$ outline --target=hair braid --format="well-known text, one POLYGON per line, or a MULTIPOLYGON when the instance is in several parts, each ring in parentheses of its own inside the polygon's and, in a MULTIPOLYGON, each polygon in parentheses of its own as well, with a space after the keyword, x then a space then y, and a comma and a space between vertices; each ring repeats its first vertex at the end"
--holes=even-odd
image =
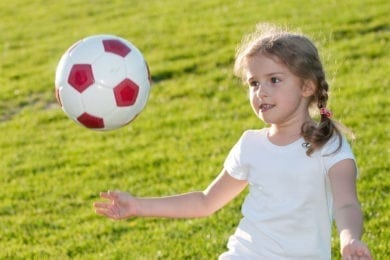
POLYGON ((326 106, 328 99, 328 91, 329 87, 327 82, 326 81, 324 77, 321 77, 319 80, 319 91, 317 99, 318 103, 318 105, 317 103, 318 108, 322 108, 326 107, 326 106))
MULTIPOLYGON (((324 145, 333 135, 333 134, 337 134, 339 138, 339 145, 335 152, 341 147, 341 135, 334 122, 328 115, 321 114, 320 122, 316 125, 307 123, 302 126, 302 134, 305 140, 310 144, 306 154, 310 155, 315 149, 317 149, 324 145)), ((318 88, 316 100, 318 109, 322 109, 327 107, 329 85, 323 76, 318 78, 318 88)))

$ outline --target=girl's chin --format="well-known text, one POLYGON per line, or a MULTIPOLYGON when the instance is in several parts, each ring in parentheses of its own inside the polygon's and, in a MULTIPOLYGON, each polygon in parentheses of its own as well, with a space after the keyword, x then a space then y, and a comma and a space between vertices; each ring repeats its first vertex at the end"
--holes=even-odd
POLYGON ((257 115, 260 120, 267 124, 274 124, 276 123, 275 120, 271 119, 272 118, 265 116, 267 115, 259 114, 257 115))
POLYGON ((265 123, 270 123, 269 120, 269 118, 265 117, 263 114, 259 113, 258 115, 257 113, 257 117, 262 121, 265 123))

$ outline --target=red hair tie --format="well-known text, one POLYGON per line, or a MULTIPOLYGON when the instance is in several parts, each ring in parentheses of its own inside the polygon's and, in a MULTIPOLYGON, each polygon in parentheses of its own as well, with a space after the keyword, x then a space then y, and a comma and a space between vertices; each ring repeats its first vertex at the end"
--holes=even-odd
POLYGON ((326 117, 328 118, 332 117, 332 112, 326 108, 320 108, 320 113, 321 115, 326 117))

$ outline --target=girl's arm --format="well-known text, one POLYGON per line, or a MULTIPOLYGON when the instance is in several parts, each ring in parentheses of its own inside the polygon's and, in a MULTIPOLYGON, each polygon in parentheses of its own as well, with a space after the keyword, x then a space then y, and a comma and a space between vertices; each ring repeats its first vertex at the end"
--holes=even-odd
POLYGON ((363 225, 363 220, 362 213, 357 196, 355 179, 356 181, 356 166, 354 161, 350 159, 346 159, 337 163, 330 169, 329 174, 334 202, 334 215, 337 227, 340 234, 340 249, 343 259, 353 259, 349 257, 361 257, 358 259, 371 259, 370 251, 365 244, 360 241, 362 235, 363 225))
POLYGON ((137 198, 123 192, 116 192, 110 191, 101 193, 101 197, 110 200, 107 202, 94 202, 96 213, 114 219, 121 219, 134 216, 151 217, 186 218, 202 217, 210 215, 225 205, 240 193, 247 185, 247 181, 238 180, 230 176, 226 170, 223 170, 215 180, 210 184, 206 190, 165 197, 153 198, 137 198))

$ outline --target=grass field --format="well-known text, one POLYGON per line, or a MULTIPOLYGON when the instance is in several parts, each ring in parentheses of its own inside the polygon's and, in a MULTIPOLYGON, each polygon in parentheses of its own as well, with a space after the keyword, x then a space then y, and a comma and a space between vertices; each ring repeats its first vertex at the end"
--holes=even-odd
MULTIPOLYGON (((137 218, 125 221, 114 222, 95 215, 92 206, 100 191, 111 189, 125 190, 139 196, 165 195, 203 189, 220 170, 225 157, 244 129, 263 127, 251 111, 245 90, 231 74, 235 49, 243 34, 250 32, 258 22, 272 22, 300 29, 315 40, 321 51, 332 89, 330 106, 336 118, 353 129, 357 137, 353 147, 360 169, 358 190, 365 217, 365 239, 376 259, 385 259, 390 255, 389 214, 389 49, 390 27, 389 22, 390 2, 385 0, 274 1, 256 0, 212 0, 204 1, 186 0, 78 1, 74 0, 44 1, 13 0, 0 2, 0 253, 0 259, 74 259, 215 259, 225 248, 228 237, 234 230, 240 218, 240 205, 245 193, 210 218, 189 220, 145 219, 137 218), (134 123, 116 131, 100 133, 84 129, 69 120, 54 101, 54 71, 60 56, 72 44, 86 35, 109 33, 129 39, 142 51, 150 66, 154 84, 147 107, 134 123)), ((337 234, 333 243, 333 259, 339 259, 337 234)))

